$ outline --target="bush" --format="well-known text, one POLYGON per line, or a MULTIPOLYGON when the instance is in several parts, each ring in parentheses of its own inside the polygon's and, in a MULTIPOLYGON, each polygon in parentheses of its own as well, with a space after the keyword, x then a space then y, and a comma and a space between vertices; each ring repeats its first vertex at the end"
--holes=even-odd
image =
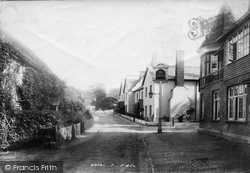
POLYGON ((20 137, 22 139, 26 138, 33 139, 46 139, 44 140, 50 139, 55 137, 51 136, 52 133, 45 133, 52 131, 51 128, 52 130, 57 123, 58 125, 60 114, 57 113, 59 112, 51 111, 46 111, 28 110, 24 110, 17 113, 16 112, 15 121, 15 125, 14 127, 16 132, 20 137))

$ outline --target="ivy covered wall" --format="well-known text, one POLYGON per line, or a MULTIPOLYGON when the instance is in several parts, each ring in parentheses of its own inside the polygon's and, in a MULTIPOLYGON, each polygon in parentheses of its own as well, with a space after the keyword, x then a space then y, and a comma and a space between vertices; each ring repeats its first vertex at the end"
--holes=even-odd
POLYGON ((55 125, 69 125, 80 121, 85 112, 85 108, 82 102, 76 102, 67 100, 64 93, 66 84, 55 75, 44 68, 38 68, 29 63, 26 57, 10 43, 0 39, 0 119, 0 148, 5 149, 10 147, 24 140, 39 143, 52 140, 54 133, 50 133, 51 128, 53 130, 55 125))

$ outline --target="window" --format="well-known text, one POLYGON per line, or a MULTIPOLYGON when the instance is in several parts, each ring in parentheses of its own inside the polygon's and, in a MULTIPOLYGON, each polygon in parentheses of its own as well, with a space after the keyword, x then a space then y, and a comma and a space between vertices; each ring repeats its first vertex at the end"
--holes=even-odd
POLYGON ((150 85, 150 92, 152 92, 152 85, 150 85))
POLYGON ((210 54, 206 55, 206 70, 205 74, 207 75, 210 74, 210 55, 208 55, 210 54))
POLYGON ((211 66, 210 64, 211 70, 210 71, 211 73, 217 70, 218 68, 218 55, 214 56, 215 55, 211 55, 211 66))
POLYGON ((230 38, 229 38, 228 42, 229 60, 229 61, 233 61, 242 57, 248 54, 249 54, 249 25, 247 24, 237 32, 230 38))
POLYGON ((237 120, 244 121, 246 118, 246 98, 247 94, 246 91, 247 85, 238 85, 236 86, 230 87, 228 90, 228 120, 237 120))
POLYGON ((219 52, 219 53, 215 55, 212 53, 207 54, 202 57, 201 60, 201 73, 202 77, 209 74, 214 72, 221 68, 222 68, 223 64, 222 65, 223 57, 223 53, 220 53, 224 51, 221 51, 219 52))
POLYGON ((205 112, 204 105, 205 107, 204 100, 204 94, 202 94, 201 97, 201 117, 200 117, 203 121, 204 117, 204 110, 205 112))
POLYGON ((219 120, 220 118, 220 91, 218 90, 216 91, 214 91, 213 94, 213 119, 215 120, 219 120))
POLYGON ((145 117, 147 117, 147 106, 145 106, 145 111, 144 109, 145 113, 145 117))
POLYGON ((221 69, 223 66, 223 60, 224 54, 224 50, 223 48, 220 52, 219 50, 218 57, 218 69, 221 69))
POLYGON ((145 89, 145 97, 147 97, 147 86, 145 89))

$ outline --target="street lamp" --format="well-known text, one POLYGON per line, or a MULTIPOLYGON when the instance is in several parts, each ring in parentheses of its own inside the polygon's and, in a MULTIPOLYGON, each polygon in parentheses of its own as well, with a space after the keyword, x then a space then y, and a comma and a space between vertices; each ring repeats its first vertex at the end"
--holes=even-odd
POLYGON ((148 93, 150 98, 152 98, 154 94, 157 94, 155 93, 154 93, 151 91, 148 93))
MULTIPOLYGON (((162 81, 160 81, 159 90, 159 113, 158 126, 158 133, 162 133, 162 81)), ((151 91, 148 93, 150 98, 154 97, 153 96, 153 95, 158 94, 158 93, 154 93, 151 91)))

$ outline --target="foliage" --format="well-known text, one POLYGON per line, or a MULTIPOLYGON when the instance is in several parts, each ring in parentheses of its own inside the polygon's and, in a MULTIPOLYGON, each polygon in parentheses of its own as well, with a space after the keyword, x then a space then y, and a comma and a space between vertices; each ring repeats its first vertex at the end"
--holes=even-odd
POLYGON ((14 78, 13 73, 14 69, 11 65, 11 61, 9 59, 7 55, 2 52, 2 43, 0 49, 0 54, 2 55, 0 61, 1 66, 0 67, 1 71, 0 72, 0 101, 1 99, 0 106, 0 123, 1 121, 0 128, 0 132, 1 148, 5 149, 6 148, 10 146, 9 141, 11 140, 15 140, 15 134, 12 127, 13 120, 14 114, 14 108, 11 102, 12 98, 11 99, 12 87, 14 85, 13 78, 14 78))
POLYGON ((25 109, 34 109, 41 110, 52 109, 50 108, 64 97, 64 93, 65 83, 56 77, 56 76, 44 71, 36 71, 30 68, 27 68, 24 74, 23 84, 20 88, 19 86, 19 91, 18 93, 20 97, 24 102, 22 102, 22 107, 25 109))
MULTIPOLYGON (((55 139, 55 125, 59 124, 66 125, 70 125, 81 121, 83 115, 85 115, 85 107, 82 102, 76 102, 67 100, 65 96, 65 83, 56 76, 41 69, 37 69, 29 65, 25 67, 23 78, 21 83, 17 82, 16 70, 19 65, 17 63, 15 59, 20 59, 25 60, 25 57, 23 57, 8 43, 0 42, 0 121, 0 149, 10 148, 17 144, 21 141, 34 141, 38 144, 55 139), (20 105, 20 107, 16 106, 20 105)), ((22 61, 18 63, 25 65, 22 61)))
POLYGON ((21 139, 26 139, 24 138, 32 139, 43 140, 47 140, 47 138, 52 138, 52 136, 49 136, 49 137, 45 135, 43 136, 44 129, 50 129, 54 127, 58 122, 60 118, 60 116, 59 112, 54 111, 50 111, 28 110, 21 110, 23 111, 18 111, 15 115, 15 121, 14 125, 15 131, 21 139))
POLYGON ((116 98, 112 97, 107 97, 107 95, 105 87, 103 84, 95 84, 90 87, 90 91, 94 99, 93 98, 92 105, 94 105, 96 108, 97 111, 99 109, 104 110, 113 109, 117 103, 119 101, 116 98))

